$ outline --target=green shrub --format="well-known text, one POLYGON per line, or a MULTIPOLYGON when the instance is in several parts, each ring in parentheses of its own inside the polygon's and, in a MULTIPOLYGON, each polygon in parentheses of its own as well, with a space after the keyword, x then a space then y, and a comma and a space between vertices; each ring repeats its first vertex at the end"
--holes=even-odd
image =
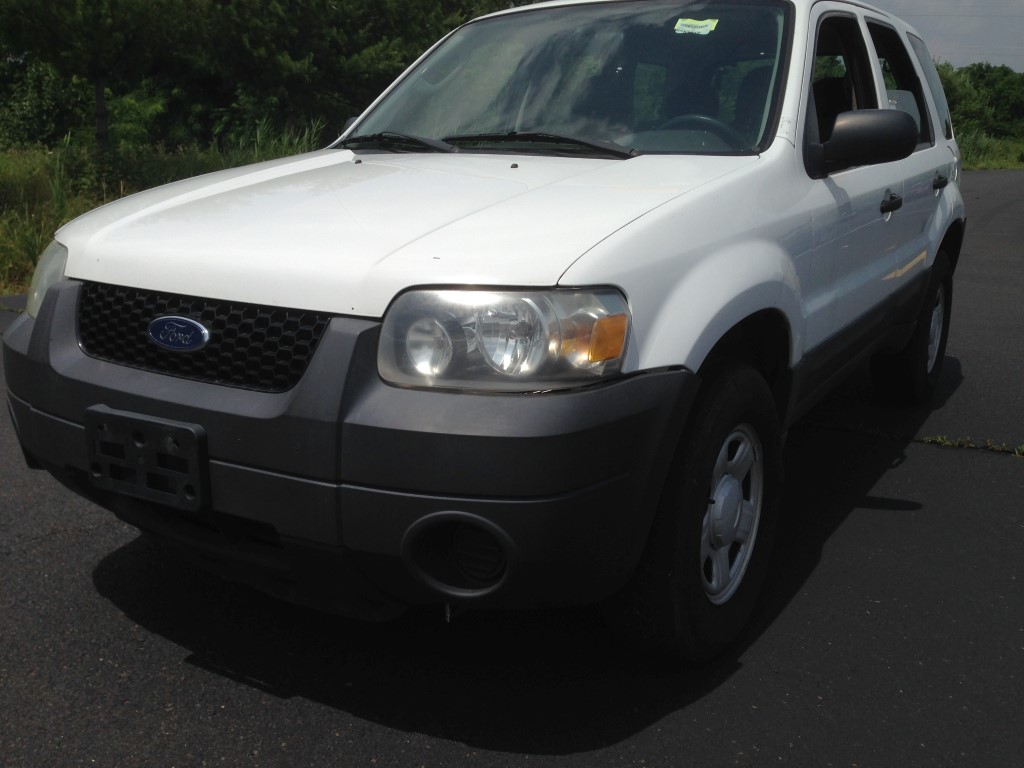
POLYGON ((41 149, 33 150, 10 150, 0 154, 0 213, 26 205, 35 206, 47 200, 50 193, 50 166, 52 162, 51 153, 41 149))
POLYGON ((53 66, 37 61, 25 61, 25 57, 8 55, 0 65, 0 96, 3 106, 0 110, 0 148, 44 146, 56 146, 74 127, 88 122, 91 104, 88 84, 78 79, 69 80, 61 77, 53 66))

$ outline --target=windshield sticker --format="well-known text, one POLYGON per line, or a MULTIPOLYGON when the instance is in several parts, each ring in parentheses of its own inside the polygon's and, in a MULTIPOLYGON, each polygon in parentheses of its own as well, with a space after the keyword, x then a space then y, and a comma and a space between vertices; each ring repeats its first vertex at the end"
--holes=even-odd
POLYGON ((677 34, 696 34, 704 36, 708 35, 716 29, 719 21, 718 19, 699 20, 691 19, 679 19, 674 29, 677 34))

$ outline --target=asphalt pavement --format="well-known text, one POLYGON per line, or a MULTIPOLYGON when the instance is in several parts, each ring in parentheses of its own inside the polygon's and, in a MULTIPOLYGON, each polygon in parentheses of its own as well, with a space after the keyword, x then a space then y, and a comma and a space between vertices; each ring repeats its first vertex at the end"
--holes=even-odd
MULTIPOLYGON (((967 173, 968 235, 955 283, 953 324, 935 410, 897 411, 874 405, 865 376, 856 377, 792 431, 787 448, 786 514, 762 608, 742 641, 724 657, 702 667, 638 656, 609 635, 594 609, 518 614, 469 613, 446 625, 438 611, 416 613, 389 625, 360 624, 294 607, 180 566, 109 515, 24 466, 9 421, 0 414, 0 766, 20 766, 668 766, 1019 766, 1024 748, 1024 462, 1012 452, 1024 443, 1024 332, 1024 172, 967 173)), ((17 311, 24 299, 7 297, 0 305, 17 311)), ((16 316, 0 309, 0 332, 16 316)))

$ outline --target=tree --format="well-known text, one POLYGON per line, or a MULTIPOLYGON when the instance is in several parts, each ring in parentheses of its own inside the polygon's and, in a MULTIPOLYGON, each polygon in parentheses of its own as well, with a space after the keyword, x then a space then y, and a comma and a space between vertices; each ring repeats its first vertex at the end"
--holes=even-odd
POLYGON ((955 127, 963 131, 974 130, 995 138, 1024 138, 1024 73, 1018 73, 1005 66, 996 66, 986 63, 977 63, 958 69, 947 63, 940 63, 937 68, 949 103, 955 127))
POLYGON ((96 143, 104 153, 109 143, 107 89, 115 84, 134 83, 141 80, 152 61, 188 33, 201 0, 37 0, 0 0, 0 34, 10 49, 24 51, 30 58, 52 65, 65 79, 80 77, 89 83, 93 89, 96 143))
POLYGON ((51 146, 61 141, 73 129, 79 126, 84 116, 88 114, 88 95, 77 82, 70 82, 61 77, 52 66, 6 50, 0 45, 0 118, 0 147, 34 145, 51 146))
POLYGON ((991 110, 992 116, 985 128, 986 132, 995 137, 1024 137, 1024 74, 1018 73, 1006 66, 997 66, 987 63, 975 63, 958 70, 972 89, 980 93, 991 110))
POLYGON ((976 88, 970 81, 963 69, 956 69, 947 62, 936 65, 949 106, 954 127, 959 132, 978 131, 985 132, 993 121, 993 111, 984 92, 976 88))

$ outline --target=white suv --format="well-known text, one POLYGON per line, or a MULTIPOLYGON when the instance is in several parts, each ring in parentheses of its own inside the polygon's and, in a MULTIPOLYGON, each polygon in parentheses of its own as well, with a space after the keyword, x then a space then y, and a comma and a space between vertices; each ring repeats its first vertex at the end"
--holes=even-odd
POLYGON ((296 601, 370 618, 387 618, 414 604, 503 607, 605 601, 638 639, 703 659, 730 643, 748 619, 763 580, 778 515, 782 441, 787 427, 847 373, 868 359, 886 397, 926 403, 941 371, 965 215, 959 187, 960 159, 938 77, 922 39, 891 15, 859 3, 804 0, 568 0, 516 8, 465 24, 423 55, 329 149, 169 185, 110 204, 63 227, 41 258, 26 314, 3 338, 10 410, 28 461, 204 566, 296 601))

